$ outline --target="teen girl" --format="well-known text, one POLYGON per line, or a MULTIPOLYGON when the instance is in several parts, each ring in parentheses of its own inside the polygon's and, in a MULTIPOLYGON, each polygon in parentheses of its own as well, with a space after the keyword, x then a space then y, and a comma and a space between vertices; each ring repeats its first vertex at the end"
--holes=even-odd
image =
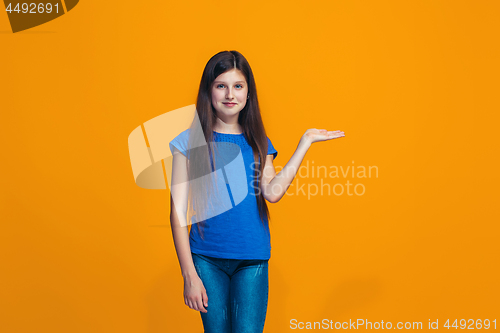
POLYGON ((205 332, 211 333, 250 332, 263 332, 267 309, 268 293, 268 262, 270 255, 269 213, 266 202, 276 203, 281 199, 294 178, 305 155, 312 143, 343 137, 344 132, 313 129, 308 129, 300 139, 298 147, 284 168, 277 175, 272 164, 277 152, 266 134, 261 117, 254 77, 247 60, 238 51, 223 51, 213 56, 207 63, 202 76, 196 106, 196 122, 170 142, 173 158, 171 196, 171 224, 174 242, 184 281, 184 302, 190 308, 200 312, 205 332), (226 192, 214 192, 206 176, 219 174, 226 192), (232 172, 226 167, 237 165, 239 160, 244 172, 232 172), (188 231, 187 225, 195 218, 197 224, 188 231), (229 206, 223 202, 224 193, 230 200, 229 206), (237 151, 225 149, 228 145, 238 147, 237 151), (213 209, 215 200, 219 202, 213 209))

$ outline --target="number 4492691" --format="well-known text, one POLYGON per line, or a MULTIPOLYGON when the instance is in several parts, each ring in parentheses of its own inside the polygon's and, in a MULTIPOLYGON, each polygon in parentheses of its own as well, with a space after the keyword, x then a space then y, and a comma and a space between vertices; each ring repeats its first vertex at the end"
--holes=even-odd
POLYGON ((14 12, 21 13, 51 13, 54 9, 55 6, 55 12, 58 13, 58 4, 57 2, 54 6, 50 3, 39 3, 38 5, 35 3, 21 3, 23 4, 17 3, 16 5, 13 9, 12 7, 12 3, 9 3, 9 4, 6 9, 6 11, 10 13, 14 12))
POLYGON ((469 320, 461 319, 459 322, 457 318, 450 326, 450 322, 449 318, 443 326, 449 329, 452 328, 459 329, 457 328, 464 329, 487 329, 491 328, 496 329, 496 319, 491 321, 491 323, 489 319, 480 320, 482 319, 472 320, 474 319, 467 319, 469 320), (491 324, 493 324, 492 328, 491 324))

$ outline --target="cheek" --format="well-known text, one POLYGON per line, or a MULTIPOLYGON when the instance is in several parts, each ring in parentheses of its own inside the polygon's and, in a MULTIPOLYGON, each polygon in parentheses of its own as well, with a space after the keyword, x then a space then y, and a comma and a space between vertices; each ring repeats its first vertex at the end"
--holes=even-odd
POLYGON ((248 101, 246 98, 246 94, 244 98, 243 96, 240 103, 242 109, 245 107, 248 101))
POLYGON ((246 91, 240 91, 240 92, 239 96, 240 100, 247 100, 248 90, 244 90, 246 91))
POLYGON ((221 93, 221 91, 214 90, 213 92, 212 90, 212 100, 215 104, 218 101, 222 100, 224 97, 223 93, 221 93))

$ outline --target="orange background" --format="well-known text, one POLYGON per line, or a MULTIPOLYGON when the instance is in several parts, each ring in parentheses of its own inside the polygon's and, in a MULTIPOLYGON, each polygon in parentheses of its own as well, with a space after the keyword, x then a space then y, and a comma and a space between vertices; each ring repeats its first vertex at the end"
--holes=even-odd
MULTIPOLYGON (((350 180, 366 185, 364 196, 285 196, 278 204, 270 204, 272 253, 269 267, 270 290, 265 332, 290 332, 290 319, 302 321, 365 319, 375 322, 422 321, 426 330, 428 320, 465 319, 498 319, 499 185, 498 137, 499 83, 499 1, 296 1, 252 2, 180 1, 116 2, 83 0, 67 15, 27 31, 12 35, 6 13, 0 13, 2 149, 0 260, 0 325, 3 332, 202 332, 200 314, 184 305, 182 280, 169 225, 169 191, 140 189, 134 182, 127 147, 128 134, 143 122, 171 110, 194 103, 202 71, 210 56, 222 50, 237 50, 246 56, 254 70, 266 131, 279 153, 274 165, 285 166, 305 129, 314 127, 345 131, 345 138, 313 144, 304 161, 326 166, 378 166, 379 178, 350 180)), ((320 180, 300 178, 299 182, 316 183, 320 180)), ((346 179, 327 179, 331 185, 346 179)))

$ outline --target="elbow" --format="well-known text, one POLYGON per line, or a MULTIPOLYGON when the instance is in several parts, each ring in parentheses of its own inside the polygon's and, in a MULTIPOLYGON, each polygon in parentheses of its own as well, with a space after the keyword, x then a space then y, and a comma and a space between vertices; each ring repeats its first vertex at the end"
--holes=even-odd
POLYGON ((287 188, 288 187, 284 187, 280 184, 274 184, 274 185, 267 188, 267 194, 266 199, 271 203, 276 203, 280 201, 286 192, 287 188))
POLYGON ((273 203, 277 203, 283 197, 284 193, 284 192, 281 187, 282 186, 276 185, 274 186, 265 188, 263 192, 262 191, 263 196, 268 202, 273 203))
POLYGON ((186 227, 187 225, 187 220, 185 216, 186 215, 178 217, 180 216, 174 211, 171 211, 170 218, 170 223, 172 228, 179 228, 186 227))
POLYGON ((282 198, 278 196, 271 194, 273 195, 267 195, 263 197, 269 202, 272 203, 276 203, 282 198))

